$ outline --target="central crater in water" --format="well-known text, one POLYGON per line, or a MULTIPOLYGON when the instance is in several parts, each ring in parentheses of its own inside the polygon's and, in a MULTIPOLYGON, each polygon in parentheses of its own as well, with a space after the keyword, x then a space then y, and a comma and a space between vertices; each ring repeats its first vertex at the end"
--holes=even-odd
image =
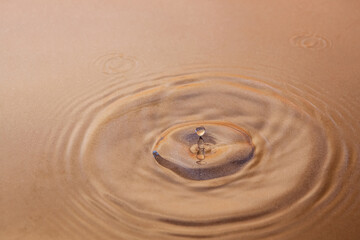
POLYGON ((206 180, 225 176, 236 173, 245 164, 253 157, 255 148, 252 142, 251 137, 245 130, 236 125, 229 122, 211 121, 207 122, 195 122, 176 125, 164 131, 156 142, 153 149, 153 155, 157 162, 162 166, 185 178, 195 180, 206 180))

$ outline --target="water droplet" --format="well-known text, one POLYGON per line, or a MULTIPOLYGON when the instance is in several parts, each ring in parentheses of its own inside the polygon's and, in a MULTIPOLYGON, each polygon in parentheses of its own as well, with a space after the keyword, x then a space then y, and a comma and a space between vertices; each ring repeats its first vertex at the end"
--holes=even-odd
POLYGON ((241 128, 231 123, 225 122, 217 122, 211 121, 206 123, 201 127, 197 127, 195 123, 180 124, 165 131, 159 138, 154 147, 153 156, 160 165, 168 169, 185 178, 196 180, 206 180, 226 176, 236 172, 253 157, 254 149, 250 135, 241 128), (205 135, 205 126, 207 130, 205 135))
POLYGON ((195 129, 195 133, 196 132, 199 137, 200 135, 200 137, 204 135, 205 133, 206 132, 204 127, 202 126, 203 127, 199 127, 195 129))

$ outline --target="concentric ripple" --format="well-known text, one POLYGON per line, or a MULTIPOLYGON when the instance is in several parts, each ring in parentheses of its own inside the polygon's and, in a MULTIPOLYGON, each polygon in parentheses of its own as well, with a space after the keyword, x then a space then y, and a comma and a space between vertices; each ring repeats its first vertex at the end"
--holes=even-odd
POLYGON ((137 64, 137 60, 133 57, 127 56, 121 53, 116 52, 112 52, 98 57, 93 61, 94 66, 98 69, 99 72, 109 75, 115 75, 127 72, 135 68, 137 64))
POLYGON ((109 239, 144 239, 150 237, 156 239, 187 239, 192 238, 219 239, 259 239, 284 234, 295 234, 323 216, 330 216, 350 207, 354 200, 348 190, 353 186, 345 185, 358 169, 358 154, 356 146, 344 132, 348 131, 340 112, 334 112, 306 91, 288 85, 285 90, 275 84, 231 73, 199 70, 194 72, 169 75, 148 76, 133 82, 118 78, 111 79, 107 88, 91 88, 86 97, 80 97, 78 101, 74 100, 72 112, 76 119, 52 134, 60 136, 56 143, 50 170, 63 187, 64 210, 57 220, 68 235, 74 234, 74 229, 81 228, 87 231, 75 233, 83 237, 109 239), (205 164, 197 164, 197 153, 203 147, 205 164), (196 136, 195 129, 201 126, 207 131, 196 136), (201 135, 204 142, 198 142, 201 135))
POLYGON ((237 126, 230 123, 222 122, 197 122, 199 123, 181 124, 171 128, 164 132, 154 147, 153 154, 156 160, 159 164, 185 178, 196 180, 206 180, 219 177, 227 176, 236 172, 247 162, 253 157, 254 147, 251 141, 251 137, 242 129, 237 126))
POLYGON ((304 34, 300 34, 293 36, 290 40, 292 45, 296 47, 309 49, 318 50, 326 48, 331 47, 331 41, 329 40, 325 37, 317 34, 309 33, 302 33, 304 34))

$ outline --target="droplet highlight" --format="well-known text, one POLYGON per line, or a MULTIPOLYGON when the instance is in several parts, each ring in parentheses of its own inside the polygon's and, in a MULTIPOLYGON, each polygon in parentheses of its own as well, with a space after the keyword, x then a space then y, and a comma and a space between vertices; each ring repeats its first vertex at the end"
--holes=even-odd
POLYGON ((204 127, 198 127, 198 129, 197 127, 195 131, 199 137, 203 136, 205 133, 206 132, 204 127))

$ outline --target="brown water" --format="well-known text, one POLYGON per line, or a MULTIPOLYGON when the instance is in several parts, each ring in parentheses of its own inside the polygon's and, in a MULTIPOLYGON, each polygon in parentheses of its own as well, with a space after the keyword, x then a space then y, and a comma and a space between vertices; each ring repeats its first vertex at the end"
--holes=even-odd
POLYGON ((12 1, 0 3, 0 112, 0 239, 285 239, 344 239, 355 240, 360 238, 359 224, 360 210, 359 104, 360 50, 359 3, 354 1, 63 1, 56 3, 38 0, 31 3, 12 1))

